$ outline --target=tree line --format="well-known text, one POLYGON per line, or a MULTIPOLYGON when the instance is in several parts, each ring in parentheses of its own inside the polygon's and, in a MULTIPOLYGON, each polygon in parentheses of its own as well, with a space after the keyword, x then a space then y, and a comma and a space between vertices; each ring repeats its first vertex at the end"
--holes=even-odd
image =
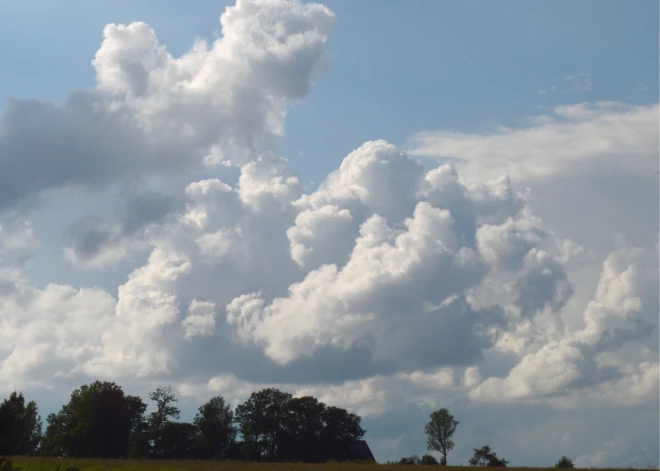
POLYGON ((170 386, 160 387, 149 395, 155 410, 147 415, 147 406, 140 397, 128 395, 116 383, 97 381, 74 390, 69 401, 59 412, 47 415, 45 432, 42 434, 42 423, 35 401, 26 402, 22 393, 14 392, 0 406, 0 455, 32 455, 61 457, 116 458, 238 459, 253 461, 286 461, 323 462, 331 459, 341 461, 349 458, 349 445, 364 436, 365 431, 361 426, 361 417, 344 409, 327 405, 310 396, 296 397, 271 387, 253 393, 245 402, 232 409, 222 396, 214 397, 200 407, 191 423, 179 422, 180 410, 176 405, 178 401, 170 386))
MULTIPOLYGON (((180 410, 175 404, 179 401, 169 386, 158 388, 149 395, 154 411, 146 415, 147 406, 139 396, 127 395, 116 383, 97 381, 74 390, 69 401, 59 412, 48 415, 46 430, 42 433, 42 421, 35 401, 26 402, 22 393, 14 392, 0 404, 0 455, 20 455, 91 458, 226 459, 257 461, 308 462, 342 461, 350 458, 349 445, 362 438, 366 432, 361 426, 361 417, 338 407, 328 406, 311 396, 297 397, 274 388, 268 388, 252 393, 245 402, 232 409, 222 396, 213 397, 199 408, 191 423, 179 422, 180 410)), ((445 407, 433 412, 424 428, 427 439, 427 449, 440 455, 440 462, 432 454, 404 457, 394 464, 419 465, 446 465, 448 453, 454 448, 453 437, 459 423, 445 407)), ((489 445, 475 449, 469 464, 476 467, 506 467, 509 461, 498 456, 489 445)), ((563 457, 555 464, 555 468, 574 468, 570 458, 563 457)))
MULTIPOLYGON (((402 458, 396 462, 388 462, 388 464, 415 465, 447 465, 447 455, 454 447, 453 436, 459 423, 445 407, 432 413, 429 420, 424 429, 427 436, 427 450, 441 454, 441 459, 439 463, 433 455, 426 454, 421 457, 414 455, 402 458)), ((506 459, 498 457, 496 453, 486 444, 485 446, 473 449, 473 455, 469 460, 469 464, 474 467, 506 467, 509 463, 506 459)), ((554 468, 574 468, 572 460, 563 455, 555 464, 554 468)))

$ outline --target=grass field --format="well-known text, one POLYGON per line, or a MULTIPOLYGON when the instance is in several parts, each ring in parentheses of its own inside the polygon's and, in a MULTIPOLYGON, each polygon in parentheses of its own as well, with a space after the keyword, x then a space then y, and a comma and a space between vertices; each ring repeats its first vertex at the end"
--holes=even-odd
MULTIPOLYGON (((10 457, 15 466, 19 466, 25 471, 56 471, 54 470, 65 471, 67 467, 73 466, 82 471, 228 471, 232 470, 243 471, 367 471, 376 469, 384 471, 398 471, 432 469, 436 467, 375 464, 332 463, 320 464, 286 463, 260 463, 221 461, 183 461, 169 460, 165 461, 151 460, 113 460, 91 459, 63 459, 10 457)), ((548 471, 554 468, 505 468, 510 471, 548 471)), ((466 471, 466 466, 449 467, 443 468, 443 471, 466 471)), ((492 468, 500 470, 503 468, 492 468)))

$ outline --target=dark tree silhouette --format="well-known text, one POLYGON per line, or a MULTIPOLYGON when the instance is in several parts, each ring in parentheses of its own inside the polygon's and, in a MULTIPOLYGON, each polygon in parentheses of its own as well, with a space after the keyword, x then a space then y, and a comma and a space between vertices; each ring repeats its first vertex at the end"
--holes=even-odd
POLYGON ((159 458, 172 459, 187 459, 199 457, 199 450, 200 437, 199 430, 195 424, 174 422, 167 422, 164 426, 161 432, 159 443, 161 450, 159 458))
POLYGON ((6 398, 0 406, 0 455, 35 455, 41 439, 42 422, 35 402, 31 401, 26 405, 25 400, 22 393, 13 392, 7 400, 6 398))
POLYGON ((332 406, 328 406, 322 414, 324 425, 321 434, 321 446, 327 455, 324 460, 331 459, 342 460, 351 459, 348 450, 348 445, 353 442, 362 438, 366 432, 361 426, 361 418, 357 415, 346 411, 345 409, 332 406))
POLYGON ((141 422, 146 406, 139 397, 125 395, 122 389, 114 383, 97 381, 91 384, 83 386, 72 393, 69 403, 63 406, 59 414, 50 414, 47 420, 48 424, 43 445, 43 454, 77 457, 92 457, 115 458, 127 456, 131 435, 141 422))
POLYGON ((295 398, 290 399, 288 405, 289 415, 287 421, 287 433, 288 439, 284 459, 311 462, 318 461, 322 451, 320 448, 320 440, 324 426, 324 413, 327 407, 315 398, 310 396, 295 398))
MULTIPOLYGON (((48 416, 46 432, 39 445, 39 453, 46 456, 116 458, 120 457, 178 459, 203 458, 242 459, 266 461, 323 462, 330 460, 342 461, 359 458, 373 461, 373 456, 365 442, 361 440, 365 433, 359 416, 339 407, 327 406, 312 396, 294 398, 291 394, 270 387, 254 393, 233 412, 222 396, 214 397, 200 407, 192 423, 177 422, 181 412, 175 405, 177 399, 170 386, 160 387, 148 396, 155 402, 155 410, 145 418, 146 406, 139 397, 126 395, 116 383, 97 381, 75 390, 59 412, 48 416), (241 441, 236 441, 239 430, 241 441)), ((34 402, 25 406, 22 395, 14 394, 0 406, 0 446, 9 453, 34 453, 38 443, 40 423, 34 402), (9 437, 21 446, 10 445, 9 437), (31 438, 26 443, 21 437, 31 438)), ((429 456, 424 459, 430 463, 434 458, 429 456)))
POLYGON ((332 459, 340 461, 350 459, 350 445, 361 438, 365 432, 360 425, 361 418, 340 408, 327 406, 312 397, 292 398, 293 395, 271 388, 252 393, 245 403, 236 407, 236 419, 242 439, 242 449, 247 459, 271 461, 297 461, 320 462, 332 459))
POLYGON ((180 415, 180 410, 172 404, 178 401, 172 390, 171 386, 161 386, 149 395, 150 399, 156 403, 156 410, 149 415, 148 424, 149 435, 151 440, 153 454, 157 457, 162 456, 165 451, 163 444, 164 434, 166 428, 170 422, 170 418, 178 419, 180 415))
POLYGON ((562 456, 557 462, 554 467, 557 468, 574 468, 574 465, 571 459, 565 456, 562 456))
POLYGON ((452 437, 459 423, 454 417, 445 407, 432 413, 430 417, 430 422, 425 427, 425 432, 427 435, 427 448, 431 451, 437 451, 442 454, 441 465, 447 465, 447 453, 454 448, 454 444, 452 437))
POLYGON ((498 458, 496 453, 492 452, 491 448, 487 445, 478 449, 474 449, 473 457, 469 460, 469 464, 472 466, 505 467, 509 464, 507 460, 498 458))
POLYGON ((437 460, 434 456, 427 454, 426 454, 421 457, 420 462, 421 465, 437 465, 439 464, 437 460))
POLYGON ((288 416, 288 405, 293 396, 274 388, 268 388, 252 393, 246 402, 236 407, 236 421, 243 439, 244 452, 249 459, 256 460, 279 461, 289 439, 286 428, 288 416))
POLYGON ((200 435, 200 456, 208 458, 226 458, 234 445, 237 432, 234 426, 234 414, 231 408, 225 402, 223 396, 216 396, 200 407, 194 421, 195 426, 199 429, 200 435))
POLYGON ((403 465, 419 465, 421 460, 420 459, 418 455, 413 454, 408 457, 404 457, 399 460, 396 464, 403 465))

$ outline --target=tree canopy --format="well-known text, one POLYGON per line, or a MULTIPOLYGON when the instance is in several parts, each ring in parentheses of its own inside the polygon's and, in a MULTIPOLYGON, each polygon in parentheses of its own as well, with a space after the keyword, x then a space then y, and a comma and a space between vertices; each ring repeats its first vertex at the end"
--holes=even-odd
POLYGON ((74 457, 93 457, 114 458, 127 456, 129 448, 131 434, 139 424, 146 407, 139 397, 124 394, 123 389, 114 383, 97 381, 89 385, 84 385, 72 393, 69 403, 63 406, 58 414, 50 414, 47 419, 48 425, 44 438, 43 453, 53 455, 64 455, 74 457))
POLYGON ((427 448, 431 451, 439 451, 442 455, 441 462, 442 466, 447 464, 447 453, 454 448, 454 444, 452 437, 459 423, 455 420, 453 415, 449 413, 448 409, 443 408, 431 413, 430 420, 425 427, 425 432, 427 436, 427 448))
POLYGON ((31 401, 26 404, 22 393, 13 392, 8 399, 5 399, 0 406, 0 455, 35 455, 41 439, 42 423, 35 401, 31 401))
POLYGON ((557 468, 573 468, 574 466, 573 461, 569 458, 565 456, 562 456, 557 462, 554 467, 557 468))
POLYGON ((498 458, 496 453, 491 450, 490 446, 486 445, 478 449, 474 449, 473 457, 469 460, 469 464, 472 466, 503 467, 507 467, 508 461, 504 459, 498 458))

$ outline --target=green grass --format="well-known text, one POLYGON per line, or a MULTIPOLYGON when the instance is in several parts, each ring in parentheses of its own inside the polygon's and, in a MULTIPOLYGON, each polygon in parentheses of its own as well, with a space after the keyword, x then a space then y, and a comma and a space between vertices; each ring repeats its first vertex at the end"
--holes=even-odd
MULTIPOLYGON (((241 471, 371 471, 375 469, 382 471, 423 471, 427 469, 436 469, 440 467, 345 463, 307 464, 301 463, 264 463, 190 460, 186 461, 170 460, 121 460, 50 458, 10 457, 15 466, 19 466, 25 471, 56 471, 59 466, 59 471, 65 471, 68 466, 74 466, 82 471, 228 471, 232 470, 241 471)), ((509 471, 548 471, 554 468, 505 468, 509 471)), ((466 466, 455 467, 449 466, 442 471, 466 471, 466 466)), ((493 468, 499 471, 503 468, 493 468)), ((489 468, 480 468, 481 471, 489 468)))

